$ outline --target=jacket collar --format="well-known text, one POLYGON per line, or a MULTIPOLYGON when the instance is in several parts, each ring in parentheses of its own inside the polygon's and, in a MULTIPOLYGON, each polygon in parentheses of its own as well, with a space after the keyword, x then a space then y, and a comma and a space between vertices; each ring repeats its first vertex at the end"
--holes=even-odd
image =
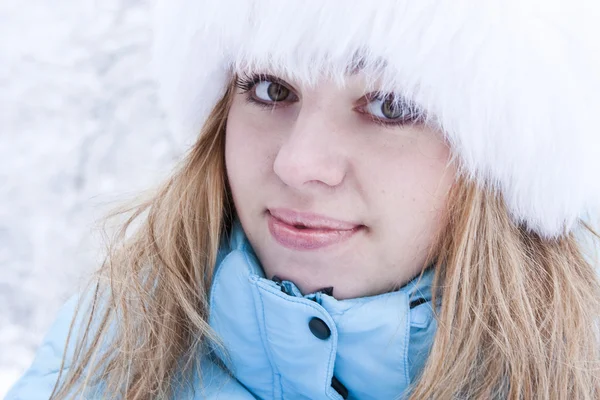
POLYGON ((416 278, 397 291, 375 296, 345 300, 338 300, 322 292, 303 295, 293 283, 288 281, 278 282, 267 279, 238 221, 235 221, 229 240, 224 242, 220 252, 210 297, 210 325, 223 341, 228 354, 220 353, 221 358, 239 382, 259 398, 338 399, 347 389, 349 399, 376 398, 399 398, 420 372, 426 360, 436 328, 431 302, 432 271, 426 271, 420 279, 416 278), (320 339, 314 332, 318 328, 325 332, 320 339))

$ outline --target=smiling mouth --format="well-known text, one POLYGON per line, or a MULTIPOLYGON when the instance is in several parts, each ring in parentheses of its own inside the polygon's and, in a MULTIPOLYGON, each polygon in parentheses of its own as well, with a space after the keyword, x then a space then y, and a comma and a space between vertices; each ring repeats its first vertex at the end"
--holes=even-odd
POLYGON ((332 218, 324 215, 304 212, 299 212, 287 209, 279 208, 275 208, 267 210, 270 215, 288 225, 300 229, 334 230, 339 231, 352 230, 362 225, 354 222, 349 222, 332 218))
POLYGON ((309 214, 305 214, 299 215, 292 212, 287 214, 284 212, 267 212, 269 231, 276 242, 285 247, 294 250, 306 251, 319 249, 341 243, 347 241, 363 228, 363 225, 357 225, 335 220, 309 214), (307 223, 298 223, 296 219, 307 216, 307 223), (283 215, 283 219, 279 217, 283 215))

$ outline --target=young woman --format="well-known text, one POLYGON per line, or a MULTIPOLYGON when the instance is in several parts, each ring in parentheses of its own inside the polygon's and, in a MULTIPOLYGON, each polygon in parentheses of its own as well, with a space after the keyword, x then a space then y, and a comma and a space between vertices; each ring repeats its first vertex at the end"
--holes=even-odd
POLYGON ((596 214, 600 202, 598 113, 600 104, 600 54, 595 30, 600 17, 597 6, 586 0, 394 1, 321 2, 256 0, 162 1, 158 5, 157 55, 163 99, 184 138, 195 140, 185 160, 154 196, 133 209, 89 291, 67 303, 40 349, 34 363, 9 394, 8 399, 85 398, 168 399, 600 399, 600 288, 593 257, 596 236, 585 219, 596 214))

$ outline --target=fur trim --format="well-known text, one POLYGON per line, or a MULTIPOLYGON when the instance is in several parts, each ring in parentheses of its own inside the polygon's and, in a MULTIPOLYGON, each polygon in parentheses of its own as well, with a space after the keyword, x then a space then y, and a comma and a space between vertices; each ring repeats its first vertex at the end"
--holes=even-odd
POLYGON ((265 69, 310 84, 323 75, 342 81, 349 66, 358 63, 384 82, 384 89, 403 93, 425 108, 445 134, 460 162, 462 172, 481 183, 489 184, 503 194, 513 219, 545 237, 555 237, 571 230, 585 211, 595 212, 600 200, 600 138, 596 122, 600 109, 600 3, 594 0, 358 0, 350 3, 339 0, 315 1, 295 0, 157 0, 156 64, 164 105, 188 141, 194 140, 210 110, 223 94, 232 72, 265 69))

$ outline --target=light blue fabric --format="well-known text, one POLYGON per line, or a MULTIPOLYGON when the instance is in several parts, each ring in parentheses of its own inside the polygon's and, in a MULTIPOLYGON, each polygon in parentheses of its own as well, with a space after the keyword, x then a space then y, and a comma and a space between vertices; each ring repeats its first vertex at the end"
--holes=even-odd
MULTIPOLYGON (((210 299, 210 324, 223 341, 227 349, 227 355, 217 354, 233 374, 233 378, 216 363, 206 358, 201 360, 202 382, 187 386, 175 394, 175 399, 221 399, 225 400, 278 399, 343 399, 332 386, 333 376, 348 390, 348 399, 397 399, 406 395, 408 386, 420 372, 426 360, 436 328, 431 301, 432 271, 426 271, 422 278, 413 280, 396 292, 370 297, 339 301, 323 293, 303 295, 292 282, 277 282, 267 279, 240 225, 236 222, 230 236, 221 247, 210 299), (327 339, 318 339, 310 330, 309 321, 316 317, 326 323, 331 333, 327 339), (410 309, 410 302, 420 298, 426 301, 410 309)), ((72 299, 64 307, 44 340, 32 365, 7 395, 6 400, 25 400, 48 399, 59 371, 61 358, 76 300, 72 299)))

